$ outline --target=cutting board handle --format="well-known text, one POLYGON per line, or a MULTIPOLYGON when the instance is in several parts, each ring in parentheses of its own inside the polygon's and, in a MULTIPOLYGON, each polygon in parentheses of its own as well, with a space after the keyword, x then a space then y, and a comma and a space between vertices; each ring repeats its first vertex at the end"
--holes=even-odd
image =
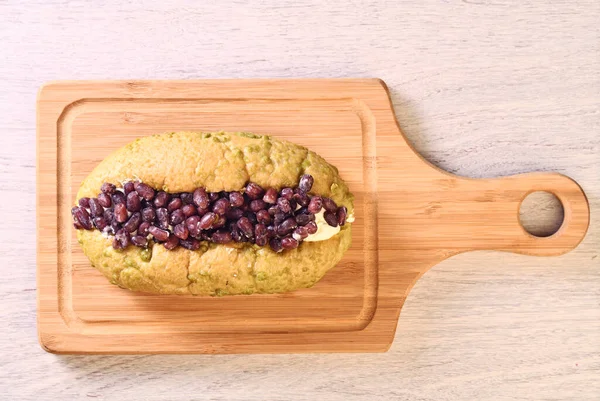
POLYGON ((479 249, 499 250, 531 255, 550 256, 563 254, 573 249, 584 239, 589 223, 589 204, 581 187, 573 179, 557 173, 527 173, 513 176, 489 179, 474 179, 460 178, 453 188, 448 190, 453 193, 441 204, 459 212, 459 218, 450 224, 446 221, 446 226, 457 235, 459 247, 456 251, 479 249), (519 210, 522 202, 531 192, 544 191, 554 194, 561 202, 564 210, 564 220, 558 231, 547 237, 537 237, 527 232, 519 221, 519 210))

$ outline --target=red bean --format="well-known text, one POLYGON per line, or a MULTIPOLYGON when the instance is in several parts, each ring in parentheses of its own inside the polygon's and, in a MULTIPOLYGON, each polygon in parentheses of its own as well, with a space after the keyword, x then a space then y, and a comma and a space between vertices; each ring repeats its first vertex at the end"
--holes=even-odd
POLYGON ((263 224, 257 224, 254 229, 255 243, 259 246, 264 246, 267 244, 268 240, 268 236, 266 226, 263 224))
POLYGON ((306 193, 310 191, 313 185, 314 181, 313 177, 309 174, 305 174, 300 177, 300 178, 298 186, 299 189, 306 193))
POLYGON ((103 183, 101 187, 101 192, 111 195, 116 192, 116 186, 110 183, 103 183))
POLYGON ((308 206, 307 210, 312 214, 317 214, 321 209, 323 205, 323 199, 319 196, 315 196, 313 197, 312 197, 308 205, 308 206))
POLYGON ((246 217, 242 217, 237 221, 237 225, 238 227, 244 235, 248 238, 252 238, 253 236, 253 226, 249 219, 246 217))
POLYGON ((123 247, 120 242, 117 238, 114 238, 112 243, 112 247, 115 249, 123 249, 123 247))
POLYGON ((294 214, 298 215, 301 214, 310 214, 307 207, 300 207, 299 209, 294 212, 294 214))
POLYGON ((227 213, 226 212, 226 217, 231 220, 238 220, 239 218, 243 216, 243 214, 242 210, 236 207, 232 207, 234 208, 229 209, 227 213))
POLYGON ((153 199, 155 195, 155 191, 151 187, 146 184, 140 182, 136 182, 135 184, 134 182, 135 191, 143 198, 147 200, 151 200, 153 199))
POLYGON ((97 198, 100 205, 104 207, 104 208, 108 208, 112 206, 112 204, 111 197, 108 195, 104 193, 100 193, 97 198))
POLYGON ((141 203, 140 198, 137 192, 131 191, 127 196, 126 201, 126 205, 127 209, 131 212, 138 212, 141 208, 141 203))
POLYGON ((199 224, 201 218, 198 216, 192 216, 188 218, 187 218, 185 223, 191 236, 196 237, 200 235, 201 230, 199 224))
POLYGON ((281 245, 283 248, 284 249, 289 250, 297 248, 299 244, 299 242, 295 239, 291 237, 286 237, 281 240, 281 245))
POLYGON ((218 215, 218 217, 217 221, 213 224, 212 228, 214 229, 223 227, 226 225, 227 221, 226 217, 224 216, 218 215))
POLYGON ((157 208, 164 207, 168 204, 169 200, 169 194, 163 191, 160 191, 156 196, 153 202, 154 206, 157 208))
POLYGON ((268 238, 271 238, 276 237, 276 230, 274 226, 270 225, 268 226, 267 227, 267 234, 268 238))
POLYGON ((156 209, 156 217, 158 222, 158 226, 163 229, 167 229, 169 225, 169 214, 166 208, 160 208, 156 209))
POLYGON ((308 230, 306 227, 300 226, 295 229, 292 236, 297 240, 299 241, 304 239, 309 236, 308 230))
POLYGON ((139 247, 145 247, 148 245, 148 241, 146 237, 141 235, 135 235, 131 237, 131 242, 135 245, 139 247))
POLYGON ((292 188, 286 188, 283 188, 280 193, 280 196, 288 200, 291 200, 293 196, 294 192, 292 188))
POLYGON ((184 206, 185 205, 193 204, 193 194, 188 192, 183 192, 180 197, 183 202, 184 206))
POLYGON ((341 226, 344 226, 346 221, 347 215, 347 209, 345 206, 341 206, 337 211, 336 215, 338 224, 341 226))
POLYGON ((279 208, 276 206, 272 206, 268 208, 268 212, 271 216, 275 216, 276 213, 280 212, 279 208))
POLYGON ((195 205, 200 209, 206 209, 209 207, 209 203, 210 203, 209 197, 206 192, 203 188, 198 188, 194 191, 193 196, 193 200, 195 205))
POLYGON ((135 212, 137 213, 133 213, 126 223, 123 226, 124 229, 129 232, 133 232, 137 230, 142 220, 141 215, 139 212, 135 212))
POLYGON ((292 208, 289 200, 283 197, 280 197, 277 201, 277 205, 282 212, 287 214, 288 212, 289 214, 292 210, 292 208))
POLYGON ((125 204, 126 202, 126 195, 125 197, 124 193, 120 192, 117 191, 111 195, 112 201, 113 204, 115 205, 120 203, 125 204))
POLYGON ((230 202, 226 199, 223 198, 219 199, 213 204, 212 209, 213 212, 219 214, 219 215, 223 215, 228 211, 230 207, 230 202))
POLYGON ((173 229, 173 231, 174 235, 183 240, 187 239, 189 235, 189 231, 185 223, 181 223, 176 225, 173 229))
POLYGON ((74 228, 79 230, 84 228, 79 222, 77 219, 76 220, 73 214, 73 226, 74 228))
POLYGON ((183 248, 190 250, 197 250, 201 247, 201 243, 200 241, 196 239, 190 238, 191 239, 184 240, 180 240, 179 243, 183 248))
POLYGON ((166 241, 169 237, 169 232, 166 230, 161 229, 155 226, 150 226, 148 229, 149 233, 158 241, 166 241))
POLYGON ((181 223, 185 220, 185 216, 182 209, 178 209, 172 212, 170 216, 170 224, 172 225, 176 225, 181 223))
POLYGON ((241 231, 234 222, 233 225, 230 229, 232 235, 232 239, 236 242, 244 242, 246 239, 241 232, 241 231))
POLYGON ((90 207, 89 200, 90 202, 90 198, 89 197, 79 198, 78 204, 79 206, 84 208, 88 208, 90 207))
POLYGON ((286 216, 285 214, 281 212, 277 212, 274 217, 273 219, 273 223, 275 226, 279 226, 286 218, 286 216))
POLYGON ((172 250, 176 248, 179 244, 179 238, 173 235, 171 235, 163 244, 164 247, 168 250, 172 250))
POLYGON ((232 236, 230 232, 223 230, 214 233, 211 238, 212 241, 219 244, 224 244, 232 242, 232 236))
POLYGON ((98 230, 102 231, 107 225, 107 223, 104 217, 95 217, 93 220, 94 225, 98 230))
POLYGON ((295 216, 296 221, 299 226, 304 226, 310 222, 311 221, 311 217, 312 215, 312 220, 314 220, 314 215, 306 214, 299 214, 295 216))
POLYGON ((277 191, 273 188, 268 188, 266 191, 264 196, 263 197, 263 201, 270 204, 275 204, 277 201, 277 191))
POLYGON ((326 211, 323 216, 325 220, 328 224, 329 225, 333 227, 337 227, 338 225, 338 220, 335 212, 326 211))
POLYGON ((259 185, 255 183, 251 182, 249 183, 248 183, 245 189, 245 192, 251 200, 255 200, 260 198, 263 196, 264 192, 263 188, 259 185))
POLYGON ((283 248, 282 245, 281 240, 280 240, 276 238, 272 238, 269 242, 269 244, 272 250, 276 252, 281 252, 283 248))
POLYGON ((95 217, 98 217, 103 215, 104 209, 100 204, 96 198, 93 198, 89 200, 89 204, 91 215, 95 217))
POLYGON ((296 210, 297 206, 297 203, 295 199, 291 199, 293 200, 289 200, 290 205, 291 209, 291 213, 292 213, 296 210))
POLYGON ((146 237, 149 233, 149 231, 148 230, 151 224, 148 222, 142 222, 139 226, 137 230, 137 234, 146 237))
POLYGON ((115 235, 115 240, 117 240, 120 244, 122 249, 126 248, 130 243, 130 236, 128 232, 124 229, 120 229, 115 235))
POLYGON ((183 203, 181 199, 179 198, 173 198, 169 203, 167 207, 168 212, 172 213, 174 211, 181 208, 183 205, 183 203))
POLYGON ((257 212, 260 210, 266 209, 267 205, 262 199, 252 200, 251 202, 249 206, 249 207, 251 211, 256 213, 257 212))
POLYGON ((142 221, 147 222, 151 223, 155 221, 156 215, 155 209, 151 207, 147 207, 142 210, 141 215, 142 213, 142 221))
POLYGON ((280 224, 277 228, 277 234, 282 235, 286 235, 292 232, 297 226, 297 224, 294 218, 288 218, 280 224))
POLYGON ((201 218, 199 224, 199 228, 203 230, 207 230, 213 227, 213 225, 219 220, 218 215, 212 212, 208 212, 201 218))
POLYGON ((324 197, 323 200, 323 206, 325 210, 330 212, 335 213, 337 212, 337 205, 332 199, 324 197))
POLYGON ((267 232, 266 225, 259 223, 254 226, 254 233, 255 237, 260 236, 267 236, 267 232))
POLYGON ((293 200, 297 202, 297 204, 301 206, 301 207, 305 207, 309 205, 310 200, 309 196, 305 193, 301 193, 295 193, 293 197, 293 200))
POLYGON ((195 206, 192 204, 187 204, 182 207, 182 209, 183 213, 186 218, 197 214, 197 210, 195 206))
POLYGON ((256 218, 258 223, 262 223, 263 224, 268 225, 272 222, 272 218, 268 211, 263 209, 256 212, 256 218))
POLYGON ((220 196, 218 192, 210 192, 209 194, 208 192, 209 199, 211 203, 214 202, 220 198, 220 196))
POLYGON ((114 210, 115 220, 120 223, 124 223, 127 219, 128 215, 127 210, 124 203, 117 203, 114 208, 114 210))
POLYGON ((314 234, 318 231, 318 227, 316 223, 313 221, 311 221, 305 225, 306 228, 309 234, 309 235, 314 234))
POLYGON ((229 201, 231 206, 236 207, 241 207, 244 202, 244 198, 242 194, 238 192, 231 192, 229 195, 229 201))
POLYGON ((133 191, 134 191, 134 183, 130 181, 128 182, 126 182, 123 186, 123 190, 125 194, 126 195, 127 195, 133 191))
POLYGON ((114 234, 119 231, 122 227, 120 226, 122 225, 115 221, 113 221, 110 225, 111 233, 114 234))
POLYGON ((111 209, 106 209, 103 214, 103 216, 107 222, 107 224, 109 224, 113 221, 114 217, 114 211, 111 209))

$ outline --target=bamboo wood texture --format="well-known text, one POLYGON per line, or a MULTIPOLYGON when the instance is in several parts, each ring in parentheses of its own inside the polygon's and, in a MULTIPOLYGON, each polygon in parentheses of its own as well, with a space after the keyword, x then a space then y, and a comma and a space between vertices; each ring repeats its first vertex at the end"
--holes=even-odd
POLYGON ((254 353, 291 352, 374 352, 387 350, 391 344, 402 305, 415 281, 437 262, 463 251, 489 249, 544 256, 565 254, 583 239, 589 223, 589 205, 580 187, 566 176, 550 173, 534 173, 496 179, 469 179, 455 176, 433 167, 411 149, 398 128, 385 84, 379 79, 301 80, 120 81, 65 81, 46 84, 38 95, 37 211, 38 215, 38 334, 44 349, 58 353, 254 353), (224 297, 161 296, 135 293, 115 287, 90 265, 76 242, 69 211, 81 180, 110 152, 141 136, 178 130, 225 131, 252 131, 286 139, 313 149, 337 167, 356 197, 356 220, 353 231, 353 245, 342 261, 312 288, 285 294, 224 297), (565 211, 564 223, 554 235, 542 239, 528 234, 518 222, 519 203, 531 192, 540 190, 551 192, 561 200, 565 211))

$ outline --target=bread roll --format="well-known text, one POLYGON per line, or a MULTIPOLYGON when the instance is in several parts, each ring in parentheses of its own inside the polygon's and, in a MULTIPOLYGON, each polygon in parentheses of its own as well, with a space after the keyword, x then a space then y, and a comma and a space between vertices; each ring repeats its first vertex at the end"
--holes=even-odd
MULTIPOLYGON (((175 132, 141 138, 116 151, 101 162, 81 184, 76 199, 97 197, 103 183, 112 183, 119 187, 132 180, 138 180, 156 190, 171 193, 192 192, 201 186, 209 192, 230 191, 241 191, 249 181, 265 188, 296 187, 302 174, 309 174, 315 179, 309 194, 330 198, 338 205, 346 207, 348 216, 353 216, 353 196, 335 168, 314 152, 295 144, 270 137, 246 133, 213 133, 175 132)), ((129 246, 124 249, 113 249, 113 238, 99 230, 77 229, 77 238, 92 265, 105 275, 111 283, 130 290, 160 294, 227 295, 286 292, 312 286, 339 262, 351 243, 351 217, 330 239, 318 241, 302 241, 296 249, 276 252, 268 246, 259 246, 248 242, 220 244, 204 241, 196 251, 178 247, 170 251, 161 244, 150 241, 147 248, 129 246)))

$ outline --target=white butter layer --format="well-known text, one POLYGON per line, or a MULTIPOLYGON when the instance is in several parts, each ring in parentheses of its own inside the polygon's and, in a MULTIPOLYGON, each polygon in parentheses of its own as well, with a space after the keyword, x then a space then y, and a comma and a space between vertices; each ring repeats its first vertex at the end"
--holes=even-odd
MULTIPOLYGON (((330 226, 324 219, 324 208, 319 213, 315 214, 315 222, 318 228, 316 233, 310 235, 303 240, 309 242, 323 241, 328 239, 332 237, 337 234, 340 230, 340 226, 334 227, 330 226)), ((354 217, 351 213, 346 220, 349 222, 354 221, 354 217)))

